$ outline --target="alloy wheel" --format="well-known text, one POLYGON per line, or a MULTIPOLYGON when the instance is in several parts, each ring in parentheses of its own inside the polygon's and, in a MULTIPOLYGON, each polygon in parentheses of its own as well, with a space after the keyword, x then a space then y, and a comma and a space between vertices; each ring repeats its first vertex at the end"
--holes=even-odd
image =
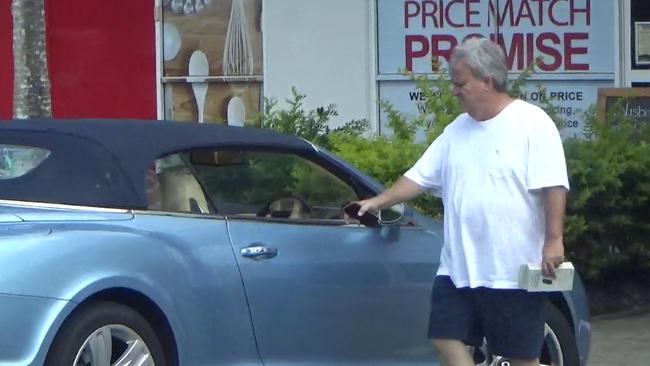
POLYGON ((123 325, 116 324, 112 324, 101 327, 88 336, 78 351, 74 361, 73 366, 155 366, 153 358, 147 345, 139 335, 130 328, 123 325))

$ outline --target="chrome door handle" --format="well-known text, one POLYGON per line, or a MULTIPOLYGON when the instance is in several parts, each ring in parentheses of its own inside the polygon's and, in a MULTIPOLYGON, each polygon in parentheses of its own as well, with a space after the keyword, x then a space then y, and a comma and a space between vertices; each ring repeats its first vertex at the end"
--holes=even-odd
POLYGON ((240 252, 243 257, 255 260, 268 259, 272 258, 278 255, 278 250, 275 248, 266 246, 262 244, 252 244, 252 245, 242 248, 240 252))

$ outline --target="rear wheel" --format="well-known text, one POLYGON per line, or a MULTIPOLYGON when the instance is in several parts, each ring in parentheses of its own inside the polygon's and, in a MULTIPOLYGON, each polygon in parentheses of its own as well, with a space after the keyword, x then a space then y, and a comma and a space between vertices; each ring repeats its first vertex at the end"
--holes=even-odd
POLYGON ((77 310, 66 320, 56 336, 46 358, 45 366, 120 366, 133 365, 152 366, 167 366, 161 343, 152 327, 145 318, 131 308, 121 304, 112 302, 98 302, 88 304, 77 310))
POLYGON ((562 313, 552 304, 547 307, 547 317, 545 331, 545 339, 540 358, 540 365, 569 366, 579 366, 579 356, 574 334, 572 329, 568 321, 562 313))

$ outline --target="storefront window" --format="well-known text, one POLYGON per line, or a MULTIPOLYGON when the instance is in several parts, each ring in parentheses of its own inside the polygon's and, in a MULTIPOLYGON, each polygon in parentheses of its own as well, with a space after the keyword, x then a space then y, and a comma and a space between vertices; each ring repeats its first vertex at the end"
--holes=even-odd
POLYGON ((630 6, 631 4, 631 51, 632 69, 650 69, 650 9, 647 0, 632 0, 630 6))

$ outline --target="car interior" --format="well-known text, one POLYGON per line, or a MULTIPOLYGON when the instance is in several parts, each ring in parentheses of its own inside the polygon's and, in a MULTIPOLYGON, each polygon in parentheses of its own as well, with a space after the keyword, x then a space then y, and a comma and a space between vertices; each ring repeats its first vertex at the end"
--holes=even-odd
POLYGON ((359 225, 359 221, 344 212, 343 207, 347 203, 359 200, 352 188, 323 168, 313 163, 289 154, 263 153, 207 153, 203 150, 201 154, 175 154, 158 159, 147 174, 146 188, 149 199, 149 209, 172 212, 204 214, 217 212, 232 217, 278 220, 291 220, 295 222, 318 222, 331 225, 359 225), (228 158, 225 164, 224 156, 228 158))
POLYGON ((200 185, 187 167, 181 166, 174 167, 166 169, 157 175, 160 192, 160 206, 163 211, 194 213, 210 213, 209 206, 200 185))

